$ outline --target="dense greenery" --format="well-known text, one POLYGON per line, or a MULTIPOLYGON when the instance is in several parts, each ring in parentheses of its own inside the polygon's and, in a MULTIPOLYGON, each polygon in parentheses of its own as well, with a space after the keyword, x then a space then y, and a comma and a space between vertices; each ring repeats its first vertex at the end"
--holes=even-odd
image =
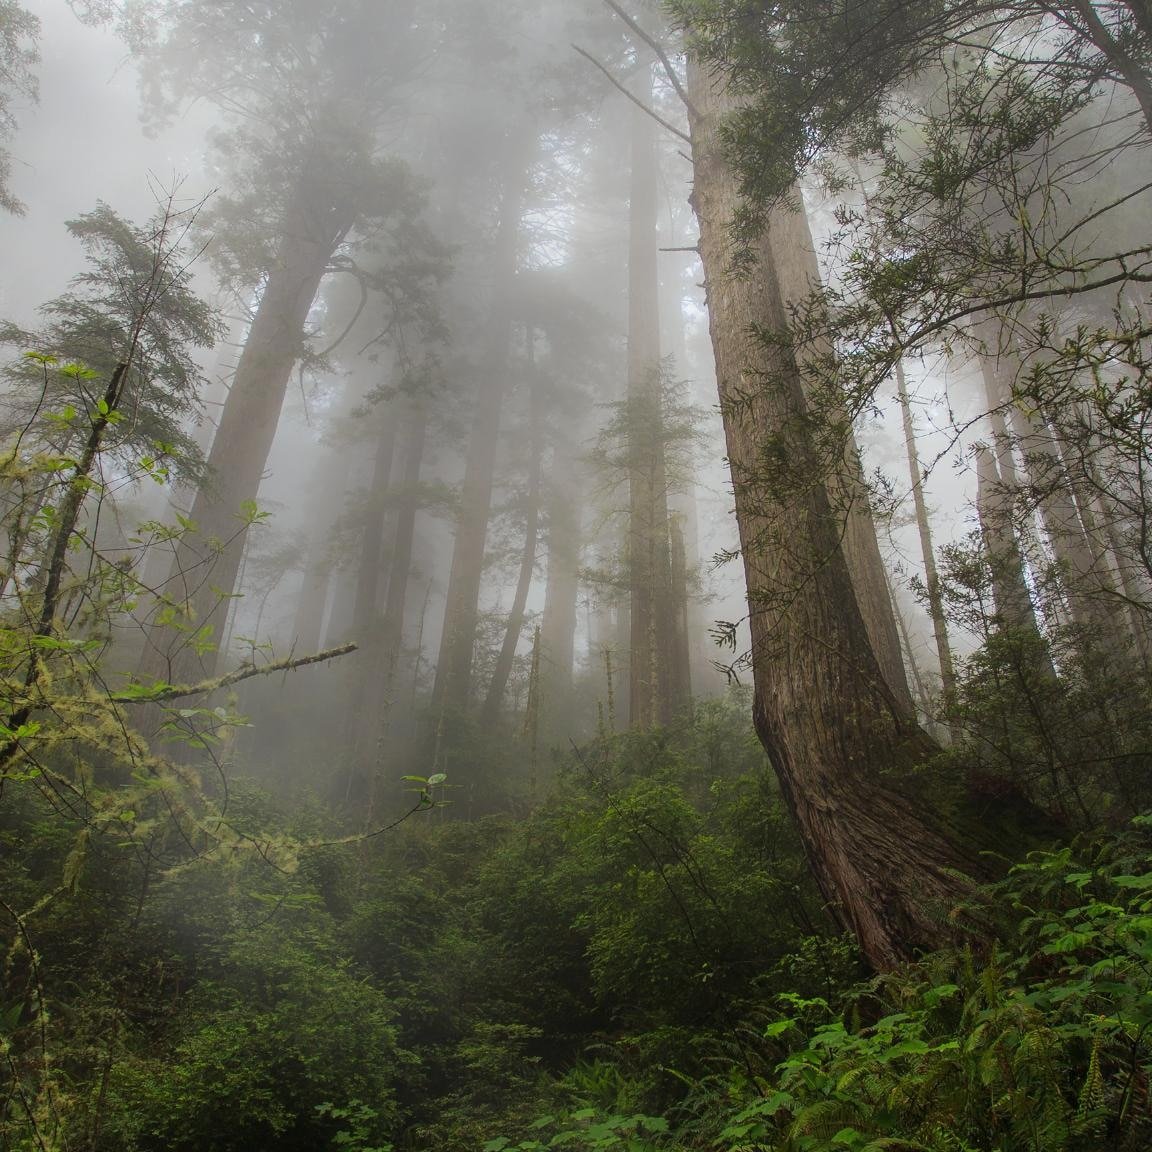
MULTIPOLYGON (((577 229, 525 233, 547 183, 590 163, 591 149, 536 84, 555 29, 499 39, 502 7, 477 16, 495 79, 447 139, 481 133, 431 180, 400 150, 383 149, 424 70, 440 66, 457 7, 300 0, 290 3, 77 3, 93 21, 125 21, 161 115, 189 99, 218 100, 231 117, 216 154, 229 188, 204 215, 175 202, 142 228, 103 205, 69 224, 89 263, 34 329, 3 323, 5 409, 0 428, 0 1065, 0 1152, 718 1150, 722 1152, 1088 1152, 1152 1146, 1152 754, 1148 329, 1139 289, 1152 275, 1139 204, 1152 111, 1149 20, 1136 3, 835 5, 693 0, 672 5, 733 109, 697 172, 732 167, 738 265, 712 286, 710 305, 757 277, 789 331, 746 325, 793 376, 794 419, 756 431, 761 486, 804 496, 844 482, 847 442, 889 375, 915 354, 972 351, 983 372, 1002 488, 978 492, 980 531, 941 550, 935 592, 966 647, 939 693, 925 673, 918 719, 885 682, 861 613, 835 615, 866 583, 846 573, 806 622, 751 655, 755 685, 690 702, 667 725, 617 721, 626 679, 601 641, 626 615, 569 625, 565 675, 550 690, 539 638, 522 652, 540 520, 552 562, 566 527, 579 554, 578 471, 599 466, 606 489, 635 462, 635 398, 607 405, 598 448, 580 453, 577 410, 613 372, 603 316, 563 280, 577 229), (343 413, 371 427, 374 484, 350 530, 319 501, 316 538, 355 558, 324 573, 313 635, 331 640, 359 558, 362 662, 318 685, 301 669, 351 654, 354 644, 281 656, 257 625, 244 661, 191 601, 202 590, 217 610, 256 584, 214 585, 213 563, 268 515, 254 502, 292 373, 328 363, 352 332, 366 353, 343 413), (436 574, 422 571, 420 625, 405 586, 421 564, 446 567, 447 546, 412 558, 415 509, 469 502, 445 480, 468 421, 489 458, 481 503, 503 484, 512 544, 476 520, 474 578, 520 559, 523 590, 512 622, 473 598, 459 698, 437 698, 423 628, 436 574), (261 402, 207 473, 191 435, 205 392, 199 359, 223 326, 193 289, 192 268, 210 231, 217 269, 253 321, 241 358, 261 402), (800 176, 818 172, 841 202, 828 231, 835 276, 785 300, 762 242, 800 176), (914 900, 882 909, 900 947, 874 953, 848 905, 911 825, 964 852, 904 862, 914 900), (183 479, 207 501, 230 464, 242 472, 212 529, 179 511, 139 524, 130 499, 183 479), (820 702, 765 749, 754 730, 777 675, 820 702), (381 608, 385 517, 410 526, 385 590, 400 589, 390 641, 381 608), (142 635, 157 653, 186 650, 229 671, 198 681, 170 658, 139 671, 142 635), (912 823, 870 830, 844 800, 855 788, 912 823), (204 554, 151 584, 147 572, 200 530, 204 554), (517 659, 481 715, 471 680, 488 680, 499 651, 517 659), (844 772, 775 774, 786 757, 805 769, 834 746, 844 772), (1088 159, 1074 145, 1103 103, 1114 106, 1088 159), (871 713, 849 704, 848 683, 875 666, 871 713), (497 408, 464 409, 459 383, 491 384, 497 408), (543 499, 543 457, 574 507, 543 499), (1012 534, 1017 615, 997 546, 1012 534), (490 111, 522 87, 533 97, 504 121, 490 111), (338 270, 352 307, 319 289, 338 270), (528 415, 517 430, 498 410, 516 400, 528 415), (534 53, 518 73, 516 37, 534 53)), ((31 95, 36 23, 10 0, 0 0, 0 143, 13 91, 31 95)), ((669 385, 642 437, 661 445, 660 485, 691 487, 674 447, 693 442, 698 418, 669 385)), ((765 562, 788 602, 843 560, 840 531, 790 585, 784 561, 813 523, 836 519, 829 494, 765 562)), ((572 556, 569 591, 629 580, 572 556)), ((785 374, 748 372, 748 397, 779 388, 785 374)), ((244 556, 284 573, 301 559, 293 542, 277 557, 244 556)))

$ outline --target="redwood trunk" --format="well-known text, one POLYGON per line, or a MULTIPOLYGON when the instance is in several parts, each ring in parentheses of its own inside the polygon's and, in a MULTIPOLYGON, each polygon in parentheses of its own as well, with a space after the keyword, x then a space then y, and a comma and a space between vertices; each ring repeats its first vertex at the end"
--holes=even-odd
POLYGON ((915 514, 920 543, 930 615, 932 622, 940 672, 942 689, 946 706, 955 701, 956 680, 939 577, 936 565, 929 515, 923 487, 924 480, 917 448, 910 400, 903 366, 898 361, 895 373, 902 416, 906 453, 911 480, 915 514))
MULTIPOLYGON (((630 604, 629 715, 632 726, 642 728, 670 721, 678 706, 671 675, 674 656, 671 614, 672 590, 660 353, 657 217, 658 173, 654 122, 643 112, 633 107, 628 280, 628 337, 627 426, 629 469, 629 570, 630 604)), ((642 94, 646 102, 651 96, 650 71, 645 70, 648 91, 642 94)))
MULTIPOLYGON (((207 460, 209 480, 198 489, 190 514, 196 530, 180 540, 165 592, 185 610, 191 628, 219 645, 243 555, 249 524, 242 507, 255 501, 277 427, 291 373, 302 352, 305 322, 331 257, 348 230, 348 223, 335 224, 309 203, 302 189, 286 220, 277 265, 270 270, 207 460)), ((183 633, 151 629, 141 664, 142 674, 177 684, 215 674, 220 654, 214 647, 199 654, 183 633)))
MULTIPOLYGON (((525 537, 517 583, 501 647, 483 708, 485 722, 492 723, 498 718, 524 624, 525 611, 535 569, 541 497, 541 469, 542 465, 541 416, 539 411, 538 382, 533 380, 533 395, 530 400, 532 424, 525 532, 525 537)), ((530 327, 527 335, 530 359, 534 335, 530 327)))
MULTIPOLYGON (((904 710, 914 715, 914 706, 901 651, 900 639, 855 436, 848 428, 841 461, 827 486, 834 514, 840 521, 844 554, 868 635, 884 679, 904 710)), ((778 286, 777 291, 786 314, 789 306, 802 305, 820 285, 820 275, 809 225, 804 211, 777 210, 772 225, 764 239, 764 258, 773 264, 778 286)), ((802 205, 802 191, 796 186, 791 197, 802 205)), ((846 419, 840 411, 831 414, 837 422, 846 419)), ((826 462, 822 462, 821 471, 826 471, 826 462)))
POLYGON ((523 168, 511 170, 505 185, 492 265, 494 288, 487 347, 481 362, 448 587, 433 699, 438 715, 461 715, 468 707, 471 696, 473 654, 479 617, 479 604, 502 410, 508 381, 511 327, 509 298, 517 266, 518 243, 525 174, 523 168))
POLYGON ((783 492, 764 482, 765 453, 785 451, 797 475, 819 476, 800 373, 786 348, 756 339, 755 329, 784 331, 788 320, 777 270, 786 253, 766 242, 751 276, 732 275, 732 223, 739 200, 738 182, 717 138, 719 118, 732 108, 721 76, 708 73, 690 56, 691 127, 695 170, 693 201, 699 221, 710 324, 750 605, 755 723, 798 824, 817 879, 834 913, 855 932, 866 955, 877 968, 889 968, 923 948, 936 948, 948 938, 946 911, 972 890, 963 873, 969 862, 926 812, 899 790, 897 775, 937 750, 935 743, 916 725, 912 712, 883 676, 852 583, 831 499, 817 480, 783 492))
MULTIPOLYGON (((544 610, 541 631, 541 690, 542 706, 546 714, 558 720, 565 716, 573 684, 574 642, 577 618, 578 574, 580 551, 580 520, 578 511, 577 470, 570 446, 562 441, 554 450, 548 505, 548 560, 544 610)), ((597 648, 594 638, 589 639, 594 658, 597 648)), ((555 731, 560 725, 554 720, 550 727, 555 731)))

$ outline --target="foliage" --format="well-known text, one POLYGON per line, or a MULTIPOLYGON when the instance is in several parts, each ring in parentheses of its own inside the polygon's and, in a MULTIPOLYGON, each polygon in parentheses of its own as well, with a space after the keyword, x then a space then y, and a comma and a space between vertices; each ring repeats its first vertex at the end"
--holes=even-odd
POLYGON ((726 1149, 816 1150, 902 1148, 950 1152, 957 1150, 1078 1149, 1144 1146, 1152 1127, 1145 1088, 1152 1055, 1147 1038, 1152 953, 1149 840, 1142 820, 1138 831, 1083 849, 1034 854, 990 893, 1004 917, 1001 940, 987 951, 940 955, 867 984, 839 1011, 820 998, 780 997, 785 1013, 765 1027, 757 1076, 750 1083, 733 1069, 728 1086, 743 1088, 743 1104, 716 1115, 717 1082, 702 1081, 687 1104, 688 1111, 709 1116, 711 1134, 726 1149))
MULTIPOLYGON (((38 19, 25 10, 16 0, 0 0, 0 144, 4 143, 12 134, 16 126, 16 120, 11 108, 12 95, 19 95, 34 101, 37 94, 37 84, 32 69, 38 61, 36 42, 40 27, 38 19)), ((8 186, 11 169, 9 154, 0 146, 0 209, 17 214, 23 214, 23 205, 14 197, 8 186)))
POLYGON ((131 360, 121 399, 122 416, 101 449, 122 468, 145 467, 157 479, 166 479, 161 464, 182 476, 195 475, 200 454, 185 431, 190 418, 197 417, 204 380, 194 354, 212 346, 223 332, 219 316, 193 292, 191 266, 198 254, 186 243, 201 206, 178 207, 173 192, 159 215, 143 226, 133 225, 105 204, 67 223, 68 230, 84 247, 89 268, 73 278, 70 291, 40 307, 45 326, 30 332, 11 324, 0 325, 0 342, 23 353, 30 349, 61 363, 84 365, 85 371, 46 372, 43 360, 21 355, 3 368, 9 388, 3 430, 8 438, 22 430, 21 438, 63 456, 76 451, 85 431, 85 414, 98 405, 91 382, 95 378, 108 379, 119 362, 131 360), (164 284, 150 301, 158 250, 164 253, 164 284))

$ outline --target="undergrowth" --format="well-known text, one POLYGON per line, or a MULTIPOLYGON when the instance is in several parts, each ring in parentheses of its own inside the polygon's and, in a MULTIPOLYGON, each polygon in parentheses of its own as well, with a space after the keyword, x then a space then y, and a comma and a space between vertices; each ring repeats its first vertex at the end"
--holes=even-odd
POLYGON ((759 1021, 738 1056, 691 1082, 683 1102, 661 1119, 592 1108, 538 1118, 531 1131, 489 1141, 484 1152, 562 1148, 650 1152, 657 1149, 720 1149, 724 1152, 1083 1152, 1152 1147, 1149 1077, 1152 1061, 1152 818, 1145 817, 1126 833, 1086 846, 1034 853, 988 892, 1002 919, 997 941, 989 946, 936 954, 833 997, 776 996, 774 1018, 759 1021))

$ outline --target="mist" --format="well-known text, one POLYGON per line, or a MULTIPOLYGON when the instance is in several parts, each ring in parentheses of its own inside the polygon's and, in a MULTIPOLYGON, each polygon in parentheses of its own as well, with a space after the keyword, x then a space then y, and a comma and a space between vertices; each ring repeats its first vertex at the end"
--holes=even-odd
MULTIPOLYGON (((0 739, 0 835, 7 916, 0 1038, 11 1069, 0 1148, 107 1150, 546 1147, 728 1147, 798 1148, 806 1105, 781 1060, 831 1020, 872 1020, 887 988, 860 1015, 858 981, 940 956, 937 984, 976 999, 952 964, 1033 930, 969 910, 998 904, 1029 853, 1147 834, 1152 586, 1147 510, 1149 31, 1133 5, 1075 5, 973 14, 883 0, 899 38, 853 4, 838 17, 797 4, 483 0, 0 0, 0 408, 5 710, 0 739)), ((1061 1055, 1105 1112, 1084 1052, 1111 1052, 1095 1032, 1061 1055)), ((929 1001, 909 1011, 924 1035, 945 1026, 929 1001)), ((892 1133, 844 1114, 858 1146, 892 1133)))

